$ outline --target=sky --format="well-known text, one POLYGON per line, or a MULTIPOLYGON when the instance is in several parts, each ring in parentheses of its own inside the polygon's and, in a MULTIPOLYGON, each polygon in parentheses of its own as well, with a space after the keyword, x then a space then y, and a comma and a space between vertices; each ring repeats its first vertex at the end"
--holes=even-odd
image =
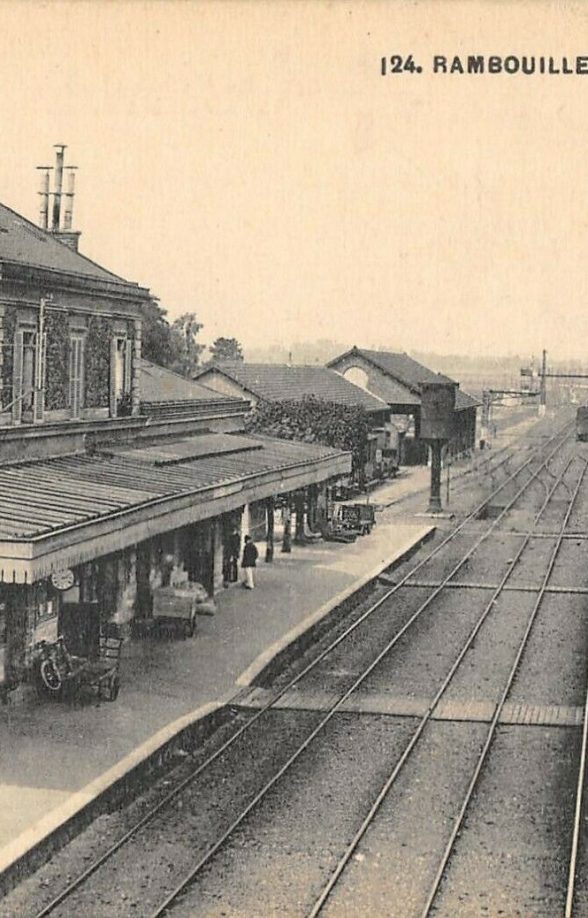
POLYGON ((588 76, 432 74, 432 55, 588 55, 588 4, 473 0, 466 2, 350 2, 256 0, 252 2, 48 2, 0 0, 1 125, 0 200, 37 222, 38 166, 53 162, 53 143, 67 143, 66 160, 78 166, 74 227, 82 231, 80 250, 112 271, 150 288, 172 317, 193 310, 204 324, 203 342, 220 335, 237 337, 246 348, 326 337, 357 345, 464 354, 538 354, 544 346, 554 358, 583 357, 588 353, 588 76), (410 54, 423 66, 423 73, 379 74, 382 55, 410 54))

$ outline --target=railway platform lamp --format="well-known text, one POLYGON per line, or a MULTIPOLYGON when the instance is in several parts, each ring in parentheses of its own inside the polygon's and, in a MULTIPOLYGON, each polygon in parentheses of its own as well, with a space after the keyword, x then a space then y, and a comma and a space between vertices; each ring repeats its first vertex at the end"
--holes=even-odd
POLYGON ((421 383, 421 422, 420 435, 421 439, 428 443, 431 451, 431 483, 428 513, 437 514, 442 513, 441 487, 442 448, 452 438, 454 431, 455 403, 457 384, 449 381, 441 380, 421 383))

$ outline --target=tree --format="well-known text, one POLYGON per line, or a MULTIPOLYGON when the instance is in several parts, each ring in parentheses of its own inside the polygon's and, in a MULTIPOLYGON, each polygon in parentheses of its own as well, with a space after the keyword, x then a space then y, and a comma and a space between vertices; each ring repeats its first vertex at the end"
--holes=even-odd
POLYGON ((198 343, 196 339, 203 326, 197 319, 193 312, 183 314, 172 323, 171 330, 172 339, 175 356, 170 368, 189 378, 199 365, 200 356, 205 347, 203 344, 198 343))
POLYGON ((216 362, 231 361, 243 361, 242 347, 236 338, 218 337, 213 343, 210 348, 211 359, 216 362))
POLYGON ((142 356, 146 359, 163 366, 170 366, 178 356, 177 345, 172 334, 172 329, 166 317, 166 311, 153 300, 140 306, 142 325, 142 356))

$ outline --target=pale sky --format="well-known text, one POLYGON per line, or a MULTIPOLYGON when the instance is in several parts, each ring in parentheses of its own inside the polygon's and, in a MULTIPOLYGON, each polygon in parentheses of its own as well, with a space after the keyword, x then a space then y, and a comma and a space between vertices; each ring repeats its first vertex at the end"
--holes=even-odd
POLYGON ((432 75, 433 54, 588 55, 588 5, 559 2, 293 2, 18 2, 0 0, 1 127, 0 200, 37 222, 37 165, 53 162, 53 143, 66 142, 68 161, 79 167, 74 226, 82 231, 81 251, 110 269, 151 289, 172 316, 193 309, 204 324, 203 340, 210 343, 217 335, 236 336, 246 346, 326 337, 357 344, 476 354, 539 353, 544 345, 554 358, 588 354, 588 76, 432 75), (380 76, 381 55, 411 53, 423 67, 423 73, 380 76))

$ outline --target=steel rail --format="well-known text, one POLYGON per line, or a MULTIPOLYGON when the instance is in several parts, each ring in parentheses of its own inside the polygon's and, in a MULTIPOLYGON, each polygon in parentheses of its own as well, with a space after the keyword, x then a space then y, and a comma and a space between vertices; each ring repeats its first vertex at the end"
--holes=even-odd
POLYGON ((576 793, 573 828, 569 864, 567 891, 564 918, 572 918, 574 907, 574 899, 580 841, 580 835, 582 823, 584 790, 588 740, 588 687, 587 689, 584 707, 584 713, 579 766, 576 793))
POLYGON ((584 461, 584 467, 570 499, 558 540, 552 551, 542 583, 542 588, 536 599, 511 670, 489 727, 487 737, 467 789, 465 797, 457 817, 432 884, 424 907, 421 913, 421 918, 428 918, 434 901, 437 895, 448 863, 452 853, 466 813, 493 740, 496 734, 498 722, 514 680, 540 607, 559 552, 563 541, 562 536, 570 517, 588 466, 588 462, 584 461))
MULTIPOLYGON (((454 496, 463 494, 479 478, 484 474, 489 476, 494 486, 495 475, 511 462, 517 458, 517 453, 525 451, 523 449, 517 450, 514 444, 509 444, 500 448, 487 458, 464 468, 451 465, 451 492, 454 496), (509 449, 508 455, 501 455, 509 449), (491 463, 496 460, 495 464, 491 463)), ((399 496, 392 502, 396 505, 428 492, 430 487, 428 484, 411 492, 399 496)), ((517 477, 524 466, 519 466, 508 478, 505 484, 517 477)), ((492 495, 499 493, 503 486, 496 487, 492 495)), ((527 450, 533 448, 528 445, 524 448, 527 450)), ((545 442, 550 442, 551 438, 545 442)))
MULTIPOLYGON (((499 488, 480 503, 424 558, 395 585, 374 603, 355 621, 336 638, 298 674, 272 696, 262 708, 257 712, 214 752, 149 811, 36 914, 35 918, 45 918, 77 890, 141 830, 152 821, 244 734, 292 688, 299 682, 406 583, 409 579, 413 577, 459 534, 467 524, 476 519, 491 498, 519 475, 521 471, 533 463, 550 444, 557 442, 523 486, 519 488, 512 500, 505 507, 489 528, 472 546, 464 558, 445 579, 449 580, 491 533, 504 515, 533 482, 569 437, 573 425, 568 422, 546 441, 538 446, 522 465, 517 468, 499 488)), ((393 641, 399 640, 426 607, 428 601, 405 624, 393 641)), ((432 593, 429 601, 433 600, 443 587, 441 586, 432 593)))
MULTIPOLYGON (((494 530, 503 517, 549 461, 560 446, 559 444, 504 508, 489 528, 471 547, 446 577, 443 582, 421 605, 400 630, 385 646, 376 657, 329 710, 295 751, 241 812, 224 832, 207 850, 189 872, 152 914, 150 918, 159 918, 168 912, 170 907, 193 881, 200 871, 219 850, 238 827, 317 737, 349 698, 388 654, 412 624, 442 590, 447 583, 494 530)), ((510 576, 515 564, 509 566, 506 576, 510 576)), ((562 479, 570 464, 569 462, 561 474, 562 479)), ((525 545, 521 547, 517 559, 527 543, 527 539, 525 545)), ((493 604, 492 600, 488 605, 488 612, 493 604)), ((259 713, 268 709, 267 704, 259 713)), ((271 705, 276 703, 272 698, 271 705)))
MULTIPOLYGON (((563 478, 576 457, 572 457, 568 463, 561 477, 562 478, 556 478, 552 486, 548 491, 543 503, 535 516, 534 521, 535 526, 539 521, 539 520, 560 483, 564 483, 563 478)), ((560 537, 559 532, 556 537, 560 537)))
MULTIPOLYGON (((426 710, 413 734, 358 829, 339 860, 335 869, 311 909, 306 918, 315 918, 319 915, 361 841, 372 823, 395 782, 422 735, 435 710, 453 679, 464 658, 474 642, 481 628, 496 605, 497 600, 512 575, 521 556, 531 540, 531 531, 529 531, 517 549, 512 562, 495 588, 492 595, 472 629, 446 676, 426 710)), ((573 461, 573 457, 558 478, 561 483, 573 461)), ((547 504, 544 502, 541 509, 534 519, 533 525, 536 526, 539 519, 547 504)))

